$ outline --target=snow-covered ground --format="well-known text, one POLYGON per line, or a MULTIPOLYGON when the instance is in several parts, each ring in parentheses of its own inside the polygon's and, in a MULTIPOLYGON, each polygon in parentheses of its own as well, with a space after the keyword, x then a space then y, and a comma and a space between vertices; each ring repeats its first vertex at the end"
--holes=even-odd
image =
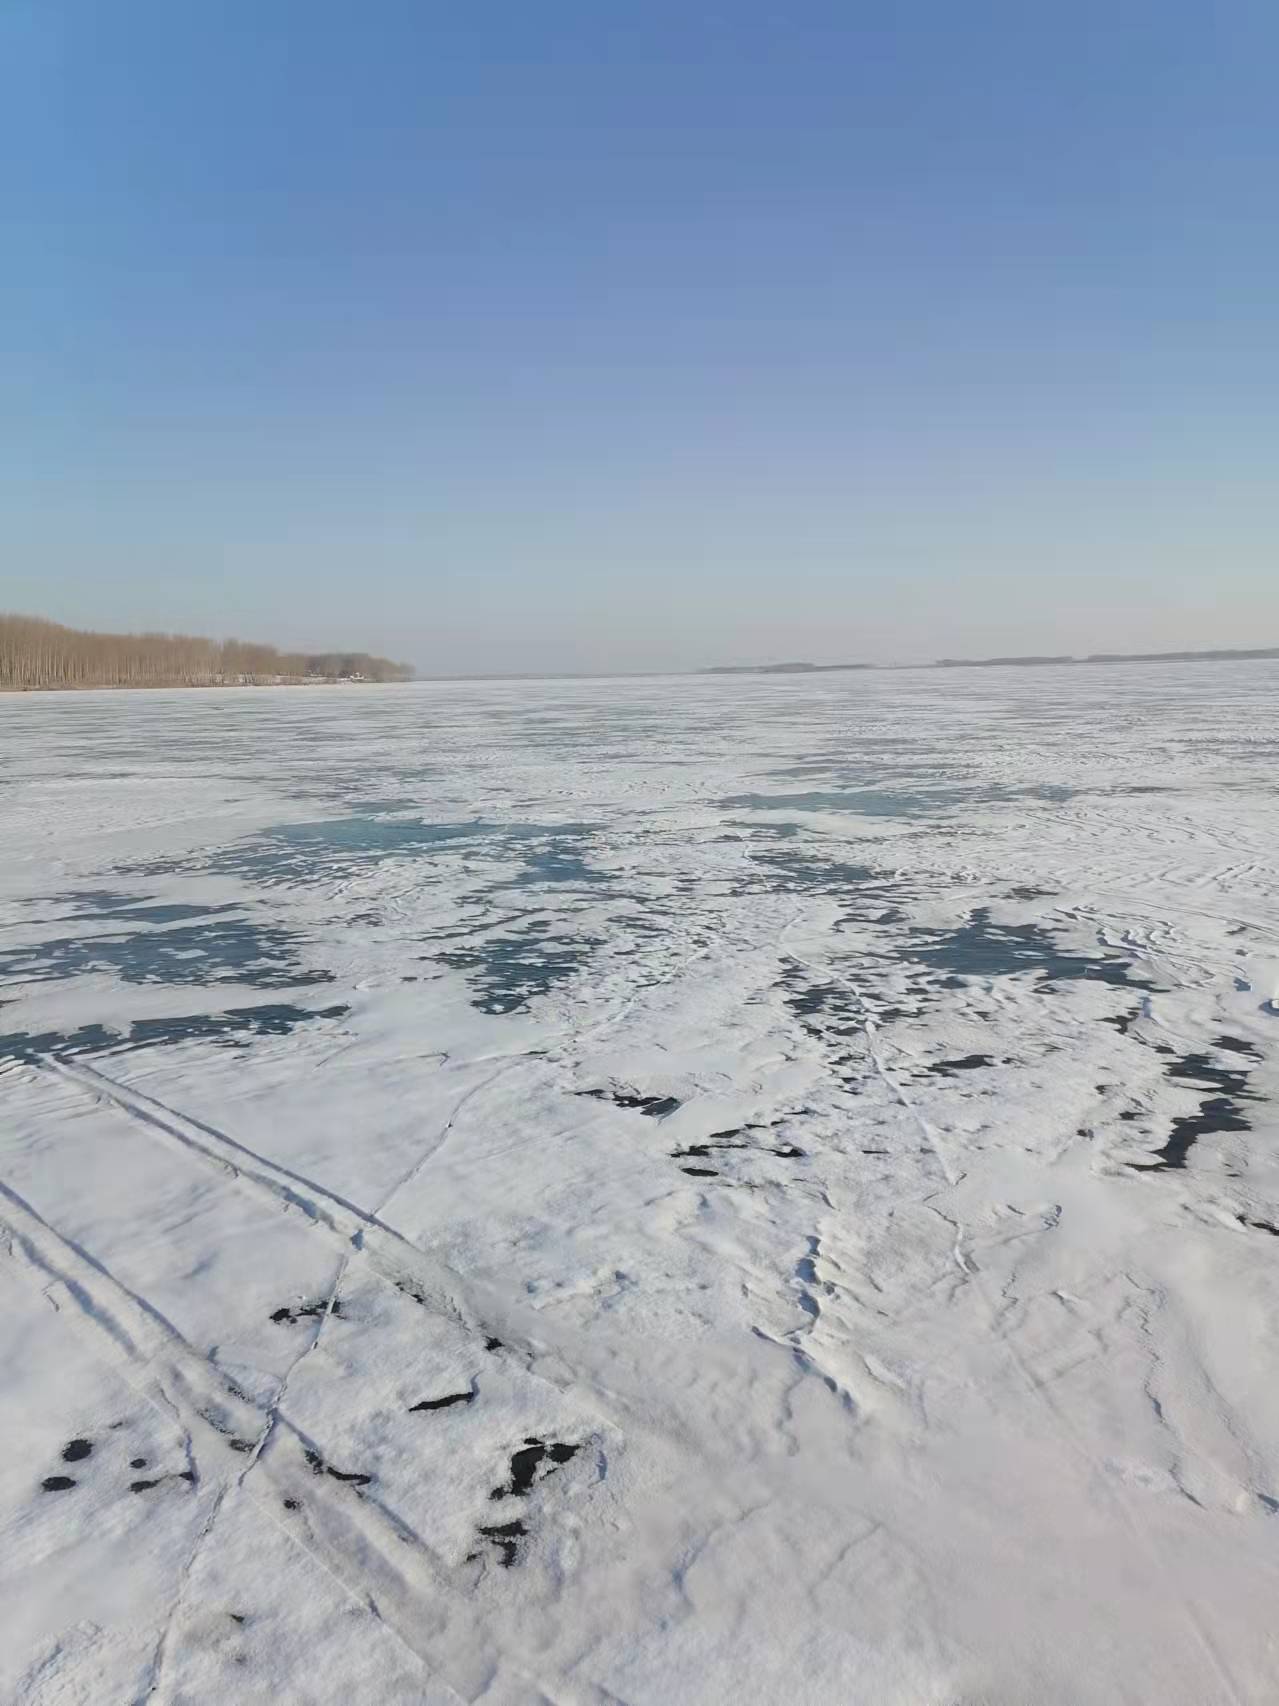
POLYGON ((1279 1681, 1279 666, 1169 666, 3 698, 0 708, 0 1698, 33 1702, 592 1703, 1272 1704, 1279 1681))

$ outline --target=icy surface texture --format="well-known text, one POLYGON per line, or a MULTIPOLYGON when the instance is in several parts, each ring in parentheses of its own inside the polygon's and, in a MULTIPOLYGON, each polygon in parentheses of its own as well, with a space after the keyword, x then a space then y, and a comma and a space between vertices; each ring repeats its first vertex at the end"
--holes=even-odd
POLYGON ((1016 1706, 1271 1703, 1279 1698, 1279 666, 1206 664, 820 677, 423 685, 377 689, 59 695, 0 699, 0 1698, 22 1702, 286 1702, 1016 1706))

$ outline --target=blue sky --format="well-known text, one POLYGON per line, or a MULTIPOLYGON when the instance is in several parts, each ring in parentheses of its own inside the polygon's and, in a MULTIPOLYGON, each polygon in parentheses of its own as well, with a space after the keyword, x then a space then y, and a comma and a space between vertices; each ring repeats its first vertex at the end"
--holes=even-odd
POLYGON ((0 0, 0 604, 86 625, 170 627, 390 651, 429 671, 678 667, 770 657, 905 659, 952 653, 1279 643, 1279 118, 1274 97, 1279 11, 1270 0, 844 4, 496 3, 449 8, 417 0, 342 1, 0 0))

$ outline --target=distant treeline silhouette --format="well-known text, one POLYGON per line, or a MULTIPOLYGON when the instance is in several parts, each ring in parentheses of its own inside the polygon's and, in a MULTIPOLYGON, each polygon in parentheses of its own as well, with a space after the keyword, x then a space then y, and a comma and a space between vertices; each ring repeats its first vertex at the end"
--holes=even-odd
POLYGON ((232 639, 216 641, 201 637, 158 633, 122 634, 80 631, 38 618, 0 614, 0 689, 254 685, 312 680, 362 679, 381 683, 411 679, 412 667, 363 653, 339 652, 311 654, 283 652, 271 646, 232 639))

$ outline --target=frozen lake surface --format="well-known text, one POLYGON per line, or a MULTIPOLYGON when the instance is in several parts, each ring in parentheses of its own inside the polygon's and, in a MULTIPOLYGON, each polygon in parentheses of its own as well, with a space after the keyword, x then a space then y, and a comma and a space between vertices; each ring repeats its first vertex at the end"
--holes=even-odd
POLYGON ((1013 1706, 1274 1703, 1279 1668, 1279 665, 1266 663, 257 691, 61 695, 0 698, 0 1698, 19 1702, 456 1703, 1013 1706))

